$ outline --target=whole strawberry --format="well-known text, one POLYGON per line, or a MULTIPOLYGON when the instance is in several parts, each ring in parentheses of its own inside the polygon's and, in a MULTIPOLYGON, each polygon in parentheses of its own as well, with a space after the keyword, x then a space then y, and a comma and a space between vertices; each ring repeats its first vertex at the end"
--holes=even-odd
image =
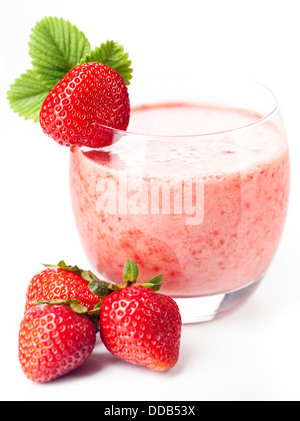
POLYGON ((108 295, 102 302, 100 313, 100 332, 101 338, 106 347, 112 354, 121 359, 136 364, 141 365, 156 371, 164 371, 170 369, 177 363, 179 356, 182 321, 177 304, 172 298, 155 292, 160 286, 158 282, 161 278, 157 277, 143 285, 138 284, 134 285, 135 280, 130 280, 127 286, 108 295))
POLYGON ((125 81, 117 71, 102 63, 88 62, 79 65, 71 69, 50 92, 45 99, 41 108, 39 120, 45 134, 49 136, 62 145, 72 146, 105 147, 113 142, 113 129, 126 130, 129 122, 130 112, 130 106, 128 92, 125 81))
POLYGON ((88 316, 84 314, 78 314, 69 306, 64 304, 56 305, 41 304, 34 306, 28 310, 20 324, 19 335, 19 348, 18 353, 20 364, 27 378, 36 382, 48 382, 67 373, 83 364, 89 356, 94 348, 96 337, 96 329, 94 324, 88 316))
POLYGON ((85 306, 88 310, 92 310, 97 305, 101 299, 101 297, 94 295, 89 286, 92 280, 96 280, 96 277, 89 271, 84 271, 75 266, 67 266, 62 260, 57 266, 49 267, 41 271, 34 276, 29 283, 26 295, 25 312, 34 305, 33 303, 43 300, 52 300, 56 299, 63 300, 78 299, 81 305, 85 306))

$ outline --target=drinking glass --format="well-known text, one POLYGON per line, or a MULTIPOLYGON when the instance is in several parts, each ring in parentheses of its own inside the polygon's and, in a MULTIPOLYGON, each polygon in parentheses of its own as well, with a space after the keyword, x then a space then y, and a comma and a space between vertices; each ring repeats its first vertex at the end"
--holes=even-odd
POLYGON ((128 259, 134 260, 139 268, 139 282, 145 282, 158 274, 164 275, 160 293, 170 295, 178 303, 184 323, 204 322, 227 314, 242 304, 255 290, 263 278, 273 258, 281 237, 287 212, 289 188, 289 154, 285 131, 277 100, 272 91, 258 82, 234 76, 202 75, 183 75, 132 80, 129 90, 131 105, 130 123, 126 132, 107 128, 112 134, 112 144, 102 149, 72 148, 70 155, 70 189, 75 221, 83 247, 93 268, 103 278, 111 282, 121 282, 124 263, 128 259))

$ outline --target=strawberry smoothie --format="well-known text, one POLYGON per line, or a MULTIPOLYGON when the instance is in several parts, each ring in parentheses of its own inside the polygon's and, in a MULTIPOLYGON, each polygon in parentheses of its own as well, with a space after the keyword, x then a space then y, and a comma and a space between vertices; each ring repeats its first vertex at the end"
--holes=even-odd
POLYGON ((91 263, 100 274, 112 282, 120 282, 125 261, 132 258, 138 265, 140 272, 139 282, 147 281, 159 273, 163 273, 163 285, 161 291, 174 297, 197 297, 228 292, 257 281, 264 275, 277 249, 286 216, 289 186, 289 158, 285 135, 275 121, 269 118, 263 118, 254 112, 240 109, 174 103, 142 107, 132 110, 128 131, 112 145, 100 150, 72 149, 70 165, 71 195, 76 224, 85 250, 91 263), (193 133, 208 133, 199 136, 193 133))

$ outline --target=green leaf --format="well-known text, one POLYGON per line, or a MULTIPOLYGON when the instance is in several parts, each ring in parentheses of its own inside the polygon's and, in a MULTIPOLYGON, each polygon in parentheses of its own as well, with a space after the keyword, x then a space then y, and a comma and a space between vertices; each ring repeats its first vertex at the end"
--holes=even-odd
POLYGON ((80 270, 77 265, 73 266, 70 266, 65 263, 66 262, 62 260, 56 265, 48 264, 44 264, 42 265, 48 268, 61 268, 61 269, 76 273, 80 272, 80 270))
POLYGON ((89 52, 86 56, 81 59, 80 63, 92 62, 96 62, 105 64, 114 69, 122 76, 126 84, 129 85, 132 77, 132 73, 131 62, 128 58, 128 53, 124 53, 124 48, 115 41, 106 41, 106 43, 102 43, 100 47, 96 47, 95 50, 89 52))
POLYGON ((78 273, 80 270, 77 265, 73 266, 68 265, 62 260, 58 263, 57 267, 61 267, 59 268, 72 272, 78 273))
POLYGON ((125 263, 123 271, 123 278, 125 283, 127 283, 131 284, 136 282, 138 278, 139 274, 139 270, 137 264, 132 260, 127 260, 125 263))
POLYGON ((106 283, 108 282, 102 281, 101 281, 94 280, 90 281, 88 286, 91 292, 95 295, 101 297, 105 297, 111 293, 110 284, 106 283))
POLYGON ((82 58, 91 50, 90 44, 84 34, 75 26, 61 18, 53 17, 46 17, 35 24, 30 37, 29 48, 29 53, 32 59, 32 64, 40 79, 49 87, 49 91, 58 83, 67 72, 78 64, 82 58))
POLYGON ((88 282, 94 282, 99 281, 98 277, 95 274, 89 270, 83 270, 79 269, 79 274, 82 278, 88 282))
POLYGON ((80 276, 85 280, 89 282, 94 281, 99 281, 97 276, 90 271, 88 270, 84 270, 80 269, 77 265, 73 266, 67 265, 64 260, 61 260, 57 265, 47 264, 43 264, 43 266, 50 268, 60 268, 67 271, 76 273, 80 276))
POLYGON ((42 104, 49 92, 49 90, 45 84, 41 81, 35 71, 29 70, 23 74, 11 85, 7 95, 8 100, 12 109, 21 116, 25 117, 25 119, 32 119, 36 122, 40 121, 39 120, 39 115, 42 104))
POLYGON ((46 305, 59 305, 63 304, 65 305, 69 305, 69 300, 59 299, 56 299, 52 300, 40 300, 36 302, 31 303, 34 305, 48 304, 46 305))
POLYGON ((80 304, 79 305, 80 301, 79 299, 56 299, 52 300, 41 300, 37 302, 33 302, 33 305, 39 305, 43 304, 52 305, 64 305, 68 306, 75 312, 79 314, 88 314, 88 311, 86 307, 80 304))
POLYGON ((157 291, 160 290, 162 283, 162 275, 160 274, 143 284, 141 285, 143 286, 152 289, 153 291, 157 291))
POLYGON ((87 308, 84 306, 80 304, 77 304, 79 303, 74 301, 76 300, 69 300, 69 304, 72 310, 78 314, 87 314, 88 312, 87 308))

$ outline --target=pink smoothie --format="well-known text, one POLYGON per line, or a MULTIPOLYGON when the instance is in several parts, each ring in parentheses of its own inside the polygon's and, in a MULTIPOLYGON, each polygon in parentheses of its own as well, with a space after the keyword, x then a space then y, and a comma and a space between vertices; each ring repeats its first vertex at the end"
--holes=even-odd
POLYGON ((170 294, 174 297, 201 296, 231 291, 261 278, 269 266, 278 245, 286 216, 289 186, 289 161, 287 145, 284 135, 277 126, 268 119, 254 125, 260 116, 250 111, 208 106, 197 106, 185 104, 164 105, 138 108, 132 111, 128 134, 109 147, 99 151, 85 151, 78 149, 72 150, 70 166, 72 200, 76 224, 85 250, 91 263, 98 272, 112 282, 121 282, 124 262, 128 259, 134 259, 140 268, 140 281, 144 282, 159 273, 163 273, 163 285, 161 292, 170 294), (130 134, 145 132, 147 137, 130 134), (195 137, 193 133, 212 133, 195 137), (156 135, 165 136, 159 140, 156 135))

